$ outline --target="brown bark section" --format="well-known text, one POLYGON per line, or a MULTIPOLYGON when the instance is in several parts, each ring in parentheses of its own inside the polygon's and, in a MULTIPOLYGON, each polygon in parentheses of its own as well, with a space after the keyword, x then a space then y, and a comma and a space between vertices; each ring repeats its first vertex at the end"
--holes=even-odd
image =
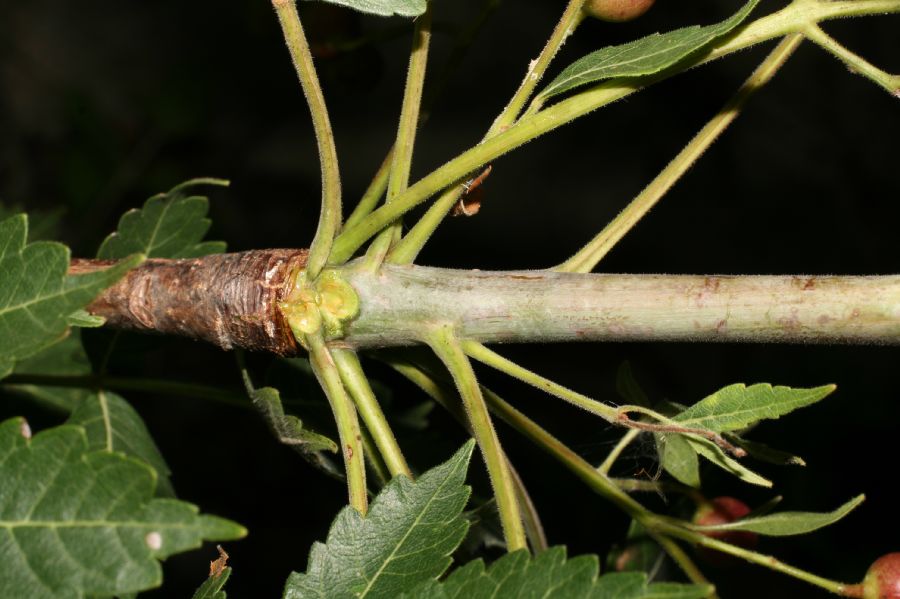
MULTIPOLYGON (((129 273, 90 304, 87 309, 91 313, 106 318, 108 325, 114 328, 183 336, 209 342, 227 350, 235 347, 284 355, 295 355, 300 350, 278 306, 290 290, 291 275, 305 266, 308 251, 292 249, 270 249, 206 256, 193 259, 149 259, 129 273)), ((72 259, 69 274, 78 274, 110 266, 110 261, 72 259)))

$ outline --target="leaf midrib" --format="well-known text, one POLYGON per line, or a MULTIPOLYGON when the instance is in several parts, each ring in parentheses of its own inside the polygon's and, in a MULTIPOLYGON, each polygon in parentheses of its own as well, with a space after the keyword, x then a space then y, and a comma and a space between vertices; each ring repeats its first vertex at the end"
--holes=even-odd
POLYGON ((378 579, 381 574, 393 560, 396 553, 419 523, 424 514, 436 499, 440 492, 449 482, 454 472, 449 473, 435 490, 406 532, 398 541, 379 569, 373 575, 371 579, 367 581, 366 587, 357 595, 361 598, 366 597, 372 586, 378 579))
MULTIPOLYGON (((718 414, 707 415, 686 420, 679 420, 677 417, 673 419, 680 424, 702 426, 704 421, 722 419, 726 417, 730 419, 738 418, 743 414, 751 414, 763 410, 767 407, 773 405, 779 405, 785 403, 795 403, 806 399, 812 394, 808 391, 802 398, 794 400, 789 399, 781 401, 776 404, 767 404, 756 409, 747 408, 718 414)), ((773 419, 780 418, 782 414, 772 417, 767 417, 767 419, 773 419)), ((750 388, 745 386, 745 390, 750 388)), ((772 391, 774 395, 774 387, 772 391)))

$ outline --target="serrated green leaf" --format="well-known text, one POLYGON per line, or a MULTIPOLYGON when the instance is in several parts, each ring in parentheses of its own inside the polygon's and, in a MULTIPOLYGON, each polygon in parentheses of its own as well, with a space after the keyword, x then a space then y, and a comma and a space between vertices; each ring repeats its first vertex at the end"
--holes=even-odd
POLYGON ((227 186, 229 182, 216 179, 194 179, 178 185, 166 193, 156 195, 147 200, 142 208, 129 210, 120 219, 117 230, 106 238, 101 245, 97 257, 101 259, 120 259, 130 254, 141 253, 150 258, 192 258, 226 251, 225 242, 200 242, 212 223, 206 216, 208 211, 208 198, 197 196, 186 196, 185 191, 198 185, 212 185, 227 186))
POLYGON ((216 575, 210 576, 195 592, 191 599, 227 599, 227 593, 222 590, 232 572, 232 568, 226 567, 221 572, 216 575))
POLYGON ((393 599, 421 582, 437 579, 451 563, 450 555, 464 538, 467 524, 461 514, 471 491, 464 483, 474 443, 469 441, 449 461, 426 472, 414 482, 402 475, 394 477, 376 497, 365 518, 349 505, 343 509, 332 524, 325 544, 315 543, 311 550, 306 574, 292 573, 287 582, 284 597, 288 599, 318 598, 339 599, 346 598, 393 599))
POLYGON ((626 44, 604 48, 584 56, 566 68, 539 94, 539 98, 546 99, 584 85, 615 77, 634 77, 655 74, 677 63, 717 39, 729 33, 745 20, 758 3, 758 0, 749 0, 740 10, 731 17, 719 23, 707 26, 691 26, 664 33, 657 33, 626 44))
POLYGON ((769 488, 773 485, 771 481, 754 472, 726 454, 722 449, 709 440, 695 437, 686 437, 689 443, 694 450, 715 465, 744 481, 748 483, 769 488))
MULTIPOLYGON (((82 346, 80 331, 74 330, 63 340, 22 361, 17 362, 14 374, 69 376, 82 376, 91 374, 91 366, 82 346)), ((28 384, 29 385, 10 385, 11 388, 32 398, 42 405, 67 413, 71 412, 79 401, 91 394, 90 390, 71 387, 63 387, 28 384)))
POLYGON ((688 486, 696 488, 700 486, 699 461, 697 453, 685 437, 677 434, 655 434, 657 449, 662 467, 678 481, 688 486))
POLYGON ((764 419, 776 419, 793 411, 819 401, 831 393, 837 387, 830 385, 805 389, 780 386, 774 387, 766 383, 750 385, 734 384, 719 390, 675 416, 673 420, 688 427, 702 428, 717 432, 740 430, 764 419))
POLYGON ((389 16, 396 15, 410 17, 418 16, 425 12, 427 5, 427 0, 323 0, 326 2, 343 6, 365 13, 381 16, 389 16))
POLYGON ((28 438, 24 419, 14 418, 0 423, 0 597, 27 597, 31 599, 80 599, 88 595, 105 596, 133 593, 160 585, 162 577, 159 559, 199 546, 202 540, 242 538, 247 531, 235 523, 220 518, 198 514, 196 506, 178 500, 152 498, 156 482, 154 470, 139 461, 117 453, 89 450, 84 428, 64 424, 28 438))
POLYGON ((0 222, 0 338, 0 378, 10 373, 16 361, 34 355, 46 347, 62 340, 67 332, 69 316, 86 306, 94 297, 142 260, 142 256, 134 256, 108 269, 75 276, 68 276, 69 250, 62 244, 44 241, 27 244, 27 216, 19 215, 0 222))
POLYGON ((648 584, 645 574, 637 572, 607 574, 598 578, 599 564, 597 556, 589 555, 567 559, 565 547, 553 547, 533 557, 525 549, 505 555, 486 568, 482 560, 476 560, 454 571, 443 582, 429 581, 402 597, 406 599, 518 599, 524 597, 564 597, 568 599, 697 599, 708 596, 712 589, 708 586, 665 583, 648 584))
POLYGON ((85 430, 88 441, 88 449, 94 451, 118 452, 142 460, 154 469, 157 475, 157 496, 174 497, 175 493, 169 478, 171 473, 145 424, 140 416, 128 402, 117 394, 105 390, 90 394, 81 401, 70 416, 66 423, 81 426, 85 430))
POLYGON ((768 536, 788 536, 805 534, 832 524, 842 519, 862 503, 865 499, 865 495, 859 495, 835 510, 827 513, 805 512, 783 512, 737 520, 731 523, 713 526, 696 527, 697 530, 748 531, 768 536))
POLYGON ((278 441, 303 453, 310 453, 321 451, 337 452, 338 446, 333 440, 325 436, 305 428, 300 418, 285 413, 282 404, 279 391, 271 387, 248 389, 253 404, 263 415, 270 428, 278 441))

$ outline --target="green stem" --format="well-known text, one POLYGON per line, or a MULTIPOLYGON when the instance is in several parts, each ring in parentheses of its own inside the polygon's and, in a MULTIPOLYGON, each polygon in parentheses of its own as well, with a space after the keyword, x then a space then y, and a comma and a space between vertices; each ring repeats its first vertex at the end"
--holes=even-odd
POLYGON ((418 266, 384 265, 377 274, 346 268, 341 275, 355 291, 363 309, 355 319, 347 324, 342 342, 353 349, 421 344, 423 333, 436 322, 451 323, 461 338, 486 344, 591 341, 649 341, 825 343, 900 343, 900 276, 858 277, 806 276, 727 276, 582 274, 545 271, 512 271, 500 272, 440 269, 418 266))
POLYGON ((582 9, 586 0, 570 0, 541 52, 537 58, 530 62, 526 75, 510 101, 493 123, 485 138, 489 138, 506 129, 516 121, 521 113, 523 108, 542 79, 549 65, 567 38, 573 33, 585 16, 582 9))
POLYGON ((55 375, 23 374, 8 375, 0 384, 5 386, 28 385, 56 387, 80 388, 92 390, 131 391, 169 395, 209 400, 237 407, 248 409, 252 407, 243 393, 230 392, 219 388, 197 384, 155 379, 116 377, 101 375, 67 376, 55 375))
MULTIPOLYGON (((441 94, 446 84, 462 63, 466 52, 477 34, 500 3, 500 0, 486 0, 482 10, 466 29, 457 36, 453 49, 438 76, 432 79, 423 99, 419 123, 420 127, 428 120, 430 108, 441 94)), ((359 203, 345 222, 344 228, 348 229, 358 224, 375 208, 380 198, 385 194, 394 152, 393 145, 359 203)))
POLYGON ((460 180, 459 185, 454 185, 442 192, 436 201, 432 203, 426 211, 390 252, 386 261, 393 264, 410 264, 415 261, 419 253, 443 220, 465 191, 460 180))
POLYGON ((390 223, 440 190, 460 179, 479 167, 535 138, 602 107, 689 68, 768 40, 794 33, 801 33, 808 23, 837 18, 900 11, 900 0, 857 0, 809 4, 795 3, 778 12, 758 20, 742 28, 738 33, 694 58, 676 71, 672 70, 637 81, 633 78, 614 79, 583 91, 518 121, 506 130, 457 156, 411 186, 393 201, 372 212, 363 222, 344 231, 335 242, 332 259, 337 262, 346 261, 366 241, 390 223))
POLYGON ((900 12, 900 0, 833 0, 823 1, 796 0, 781 10, 756 20, 740 28, 738 33, 713 46, 704 54, 698 55, 695 65, 706 63, 726 55, 761 42, 795 33, 802 33, 809 24, 830 20, 900 12))
MULTIPOLYGON (((785 564, 774 558, 735 546, 706 536, 699 532, 684 527, 676 520, 654 514, 618 487, 614 480, 597 471, 593 466, 533 421, 490 390, 482 388, 484 399, 490 410, 572 472, 592 489, 642 524, 658 540, 670 536, 712 548, 789 575, 839 594, 846 594, 857 586, 847 585, 820 577, 795 567, 785 564)), ((692 579, 698 582, 705 579, 683 552, 662 540, 661 544, 692 579)), ((428 392, 439 391, 440 386, 420 369, 408 366, 398 370, 428 392)))
POLYGON ((433 350, 449 371, 462 398, 474 436, 480 447, 492 482, 508 551, 514 551, 527 548, 526 538, 511 472, 490 418, 486 404, 472 367, 453 331, 448 327, 440 327, 433 331, 428 340, 433 350))
POLYGON ((521 509, 523 524, 532 553, 537 554, 546 550, 549 546, 544 529, 536 508, 527 489, 518 472, 513 466, 507 457, 506 460, 514 482, 516 497, 519 505, 521 509))
POLYGON ((622 490, 609 478, 597 472, 593 466, 540 426, 490 390, 484 388, 484 398, 491 410, 516 430, 559 461, 592 489, 617 506, 630 516, 642 522, 653 514, 622 490))
POLYGON ((388 152, 386 156, 366 190, 364 194, 350 215, 345 221, 343 227, 346 230, 354 227, 365 219, 375 208, 386 190, 393 160, 393 146, 388 152))
POLYGON ((556 383, 516 364, 477 342, 478 341, 462 341, 462 346, 467 355, 485 364, 533 386, 600 417, 612 424, 631 427, 639 430, 696 435, 706 438, 723 448, 737 455, 743 455, 745 451, 725 441, 722 436, 708 430, 685 427, 648 408, 637 406, 621 406, 614 408, 556 383), (637 422, 627 417, 631 411, 648 416, 659 423, 637 422))
POLYGON ((363 370, 358 358, 353 351, 342 349, 332 349, 331 353, 345 387, 350 394, 367 428, 370 432, 392 476, 403 474, 412 479, 413 477, 395 437, 363 370))
POLYGON ((629 429, 607 456, 597 469, 602 475, 608 475, 615 462, 632 441, 640 435, 641 431, 634 429, 629 429))
MULTIPOLYGON (((436 381, 446 376, 444 372, 439 372, 440 363, 432 364, 428 367, 420 364, 412 364, 405 350, 398 352, 379 352, 373 356, 380 360, 409 380, 445 409, 472 435, 472 429, 465 412, 458 400, 458 396, 452 393, 453 381, 439 383, 436 381)), ((529 545, 534 553, 544 551, 548 545, 540 517, 521 478, 512 464, 506 458, 516 489, 516 494, 522 514, 522 519, 529 545)), ((430 363, 435 361, 433 356, 423 356, 421 354, 417 357, 430 363)), ((488 391, 482 387, 483 393, 488 391)))
MULTIPOLYGON (((431 5, 417 18, 413 36, 413 45, 410 57, 407 77, 396 140, 392 152, 393 158, 388 183, 386 203, 390 202, 408 187, 412 159, 419 118, 431 36, 431 5)), ((370 266, 380 266, 392 244, 401 234, 401 224, 397 221, 380 233, 378 237, 371 245, 367 254, 367 260, 370 266)))
POLYGON ((646 527, 653 534, 664 534, 716 549, 786 574, 841 595, 850 586, 823 578, 779 561, 774 558, 735 546, 706 536, 701 533, 684 528, 675 521, 655 515, 631 498, 615 485, 613 481, 600 473, 573 451, 490 391, 484 395, 489 407, 508 423, 557 459, 590 487, 615 504, 646 527))
POLYGON ((476 360, 572 404, 591 413, 599 416, 608 422, 619 423, 619 415, 617 409, 569 389, 516 364, 477 342, 467 340, 461 342, 463 349, 468 356, 476 360))
POLYGON ((629 205, 604 227, 602 231, 572 257, 552 270, 585 273, 592 271, 602 259, 674 185, 738 116, 743 106, 756 90, 768 83, 804 39, 797 33, 783 39, 724 106, 655 178, 629 205))
POLYGON ((286 43, 310 110, 317 142, 322 176, 322 204, 316 233, 311 244, 305 272, 308 280, 314 280, 328 261, 335 238, 341 226, 341 188, 336 149, 327 110, 310 51, 299 17, 294 0, 271 0, 276 10, 286 43))
POLYGON ((335 419, 341 444, 341 451, 344 459, 350 503, 362 516, 366 514, 368 504, 363 446, 361 440, 361 433, 355 409, 344 387, 337 367, 321 335, 307 335, 306 339, 310 352, 310 360, 314 373, 329 400, 335 419))
POLYGON ((785 574, 839 595, 846 595, 847 589, 855 586, 822 577, 785 563, 774 557, 743 548, 708 536, 702 533, 685 528, 669 518, 655 517, 648 526, 656 531, 691 543, 696 544, 725 553, 785 574))
POLYGON ((871 80, 893 95, 900 97, 900 75, 892 75, 876 67, 861 57, 852 52, 840 44, 816 25, 811 24, 803 30, 805 36, 846 64, 851 71, 859 74, 871 80))
POLYGON ((641 492, 664 493, 668 492, 688 495, 695 497, 697 492, 692 488, 680 484, 663 481, 658 481, 628 478, 621 478, 609 477, 620 489, 629 492, 641 492))
MULTIPOLYGON (((572 33, 584 17, 582 9, 585 0, 570 0, 554 30, 537 59, 531 62, 525 77, 510 101, 495 120, 483 139, 489 139, 508 128, 518 117, 523 107, 542 78, 547 68, 568 36, 572 33)), ((463 187, 454 185, 442 193, 398 244, 389 254, 388 261, 395 264, 411 264, 440 224, 465 191, 463 187)))
POLYGON ((382 488, 391 480, 392 476, 380 455, 376 445, 370 433, 365 428, 361 428, 361 442, 363 446, 365 460, 371 473, 375 476, 379 489, 382 488))
MULTIPOLYGON (((710 583, 684 549, 671 539, 654 531, 648 531, 650 535, 681 569, 690 581, 696 584, 710 585, 710 583)), ((718 599, 718 595, 714 592, 705 599, 718 599)))

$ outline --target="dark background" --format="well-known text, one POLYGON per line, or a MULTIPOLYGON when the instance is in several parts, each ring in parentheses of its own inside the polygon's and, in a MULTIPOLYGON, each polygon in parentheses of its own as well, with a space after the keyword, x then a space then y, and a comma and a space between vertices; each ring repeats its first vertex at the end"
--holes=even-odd
MULTIPOLYGON (((271 7, 265 0, 221 2, 38 1, 0 3, 0 201, 36 214, 59 215, 57 234, 78 256, 90 256, 124 211, 187 178, 212 175, 232 180, 228 190, 211 190, 212 239, 225 239, 232 250, 309 244, 319 205, 318 161, 308 115, 271 7)), ((603 272, 889 274, 898 271, 898 101, 807 43, 695 168, 599 266, 603 272)), ((832 578, 857 581, 877 555, 900 549, 896 493, 898 416, 895 347, 633 344, 508 348, 508 356, 596 398, 614 400, 615 372, 628 359, 651 398, 690 403, 729 383, 762 381, 797 386, 837 383, 839 391, 818 405, 758 428, 753 437, 807 458, 806 469, 758 468, 777 482, 774 492, 750 488, 711 471, 704 472, 710 495, 736 494, 754 506, 779 493, 785 509, 830 510, 861 491, 869 500, 846 520, 814 536, 766 541, 761 549, 832 578)), ((561 129, 494 162, 479 216, 446 222, 419 260, 424 264, 485 269, 548 267, 569 256, 634 196, 731 94, 772 44, 767 44, 665 82, 561 129)), ((290 569, 303 570, 311 541, 323 539, 345 490, 273 440, 252 411, 198 400, 133 393, 126 396, 140 410, 172 469, 178 496, 249 527, 248 539, 227 545, 235 571, 227 590, 232 597, 276 597, 290 569)), ((370 40, 351 50, 329 49, 318 61, 337 139, 347 210, 359 196, 393 140, 411 28, 406 20, 359 17, 349 11, 303 3, 308 32, 317 43, 370 40)), ((419 134, 413 180, 477 142, 512 93, 565 5, 560 1, 505 0, 474 43, 419 134)), ((626 519, 505 427, 499 431, 532 493, 552 543, 569 545, 570 553, 605 552, 624 535, 626 519)), ((201 381, 239 390, 232 356, 188 341, 131 339, 114 365, 119 373, 201 381)), ((643 18, 625 26, 588 22, 568 41, 551 72, 594 49, 660 30, 714 21, 734 12, 740 2, 662 2, 643 18)), ((485 372, 484 379, 594 462, 600 462, 617 436, 600 422, 510 380, 485 372)), ((828 23, 828 32, 887 71, 900 71, 898 16, 828 23)), ((815 597, 825 593, 764 569, 708 570, 724 597, 815 597)), ((400 427, 401 444, 418 470, 444 460, 464 439, 456 424, 436 409, 428 432, 400 427)), ((482 2, 438 0, 431 74, 435 74, 452 49, 454 31, 478 13, 482 2)), ((165 589, 146 596, 187 597, 202 580, 215 550, 210 548, 168 560, 165 589)), ((366 366, 385 387, 394 417, 424 402, 420 393, 375 363, 366 366)), ((651 445, 640 445, 620 462, 620 475, 637 477, 654 470, 651 445)), ((284 393, 318 405, 293 407, 306 421, 327 421, 319 395, 303 386, 284 393)), ((9 400, 0 409, 2 418, 18 412, 45 426, 59 418, 9 400)), ((272 372, 267 359, 257 355, 251 365, 261 381, 272 372)), ((482 497, 488 491, 477 459, 472 479, 482 497)), ((758 15, 785 4, 764 0, 758 15)))

